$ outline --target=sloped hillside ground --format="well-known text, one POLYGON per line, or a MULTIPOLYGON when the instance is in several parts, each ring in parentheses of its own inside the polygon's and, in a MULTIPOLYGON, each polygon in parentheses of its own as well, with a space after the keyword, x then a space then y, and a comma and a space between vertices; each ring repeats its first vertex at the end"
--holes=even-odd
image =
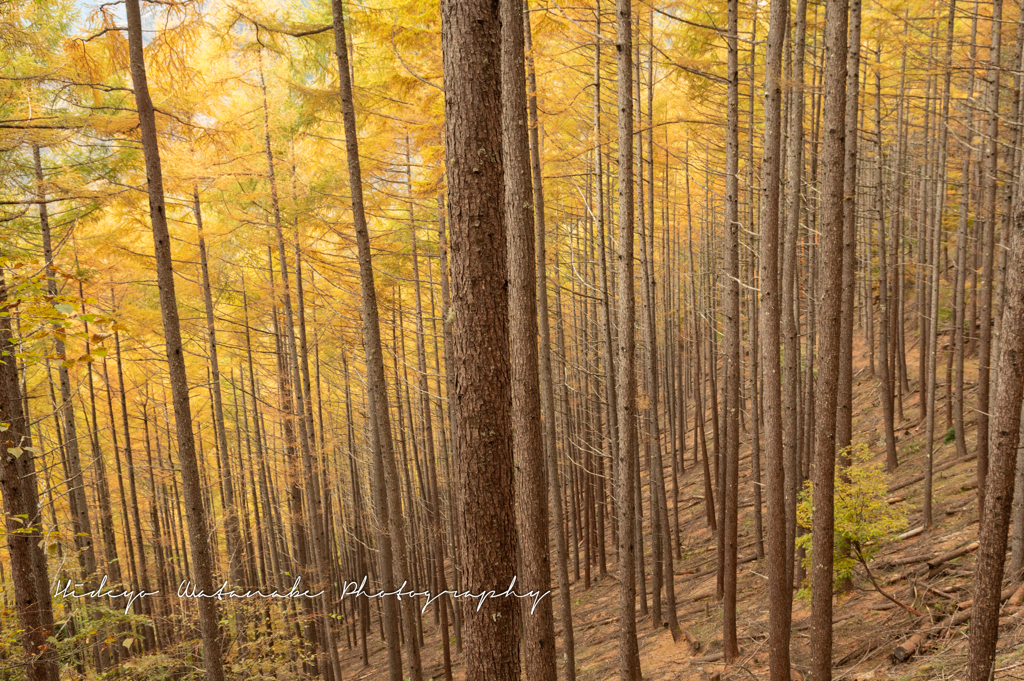
MULTIPOLYGON (((834 600, 834 679, 949 680, 963 679, 966 660, 978 520, 974 422, 967 412, 967 459, 957 461, 954 442, 946 443, 944 388, 940 383, 938 396, 932 529, 884 546, 869 566, 878 584, 891 596, 921 615, 914 614, 877 593, 861 565, 856 568, 852 589, 834 600), (897 662, 894 655, 900 645, 912 653, 906 661, 897 662)), ((683 559, 674 565, 679 622, 691 636, 674 641, 666 627, 655 627, 649 615, 637 620, 643 676, 651 681, 725 679, 762 679, 768 676, 768 595, 765 561, 755 559, 749 439, 741 451, 738 623, 741 659, 731 666, 721 663, 722 608, 716 597, 716 558, 714 537, 706 525, 702 503, 703 483, 697 468, 692 467, 692 451, 687 452, 687 471, 680 483, 680 515, 683 559)), ((609 575, 595 577, 589 592, 580 581, 572 586, 577 678, 586 681, 617 678, 618 649, 617 586, 613 546, 609 546, 609 575)), ((898 471, 889 477, 890 501, 906 508, 908 531, 922 526, 924 432, 916 389, 916 349, 907 348, 912 393, 904 396, 904 420, 897 423, 898 471)), ((1024 591, 1006 577, 995 679, 1024 679, 1024 591)), ((876 381, 870 376, 866 358, 856 352, 854 442, 867 442, 877 461, 884 461, 885 443, 876 381)), ((795 600, 792 630, 792 659, 795 679, 805 675, 809 658, 809 601, 795 600)), ((382 679, 387 666, 383 645, 376 639, 368 668, 363 666, 357 650, 343 651, 349 679, 382 679)), ((429 625, 423 658, 425 678, 443 679, 441 644, 434 627, 429 625)), ((967 402, 973 404, 976 368, 968 362, 967 402)), ((648 557, 651 551, 648 526, 644 547, 648 557)), ((455 664, 455 678, 464 678, 460 664, 455 664)))

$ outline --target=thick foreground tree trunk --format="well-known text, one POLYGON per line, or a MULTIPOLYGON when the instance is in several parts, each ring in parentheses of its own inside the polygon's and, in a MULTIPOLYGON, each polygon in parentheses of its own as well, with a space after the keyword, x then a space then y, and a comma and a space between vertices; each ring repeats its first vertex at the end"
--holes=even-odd
POLYGON ((834 477, 836 449, 837 390, 840 368, 841 336, 841 298, 843 266, 845 120, 847 62, 847 0, 827 0, 825 12, 825 61, 823 79, 824 91, 821 166, 821 285, 819 351, 820 364, 816 388, 816 438, 813 462, 814 511, 812 518, 812 599, 810 665, 813 681, 831 680, 834 522, 834 477))
POLYGON ((467 589, 475 593, 494 589, 500 595, 484 601, 481 607, 463 600, 466 678, 500 681, 520 679, 520 603, 514 598, 500 596, 512 582, 516 568, 516 532, 514 502, 509 335, 506 241, 503 188, 500 51, 501 40, 498 2, 445 0, 441 3, 443 62, 445 86, 445 140, 451 238, 452 355, 447 358, 455 381, 448 386, 456 424, 455 483, 467 589))
MULTIPOLYGON (((34 461, 36 454, 33 449, 14 352, 10 316, 4 315, 0 317, 0 422, 8 424, 0 439, 0 491, 3 495, 6 533, 15 603, 23 649, 27 658, 25 672, 27 681, 57 681, 59 676, 55 648, 47 639, 53 632, 53 619, 49 586, 47 581, 34 461)), ((0 310, 8 304, 6 284, 0 272, 0 310)))
POLYGON ((1024 183, 1018 183, 1015 194, 1011 232, 1008 236, 1009 252, 1002 327, 1003 336, 997 368, 999 376, 992 413, 991 461, 988 474, 983 521, 980 530, 975 582, 976 588, 971 619, 968 673, 968 681, 986 681, 991 677, 999 626, 999 609, 1007 539, 1007 533, 1013 493, 1024 379, 1024 183))

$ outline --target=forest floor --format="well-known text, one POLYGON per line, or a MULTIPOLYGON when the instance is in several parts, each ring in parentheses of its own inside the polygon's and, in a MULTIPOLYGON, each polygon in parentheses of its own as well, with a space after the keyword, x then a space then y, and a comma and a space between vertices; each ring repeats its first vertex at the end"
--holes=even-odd
MULTIPOLYGON (((954 442, 945 443, 946 413, 944 386, 940 382, 937 403, 933 517, 933 529, 883 546, 870 564, 872 574, 885 592, 924 616, 918 616, 886 599, 873 587, 862 566, 856 567, 851 590, 834 598, 833 679, 857 681, 880 679, 953 681, 964 677, 969 621, 949 623, 970 610, 967 600, 972 598, 978 513, 973 417, 965 413, 968 459, 957 461, 954 442), (927 631, 920 649, 902 664, 894 660, 894 649, 920 631, 927 631), (938 559, 951 552, 964 554, 937 565, 938 559)), ((765 563, 755 558, 749 436, 746 432, 741 451, 738 600, 738 631, 741 656, 736 664, 722 664, 722 605, 716 598, 716 542, 705 522, 701 470, 693 465, 692 436, 688 443, 686 472, 680 481, 680 530, 683 560, 674 562, 678 620, 700 646, 695 651, 683 635, 675 642, 665 626, 654 626, 650 614, 637 618, 643 678, 651 681, 768 678, 768 593, 765 563)), ((581 681, 602 681, 618 677, 618 594, 613 546, 608 545, 608 574, 600 576, 596 567, 590 590, 584 590, 582 578, 572 585, 577 677, 581 681)), ((921 527, 925 436, 916 389, 917 349, 908 347, 908 373, 913 391, 904 395, 904 420, 896 424, 900 468, 888 478, 891 503, 904 505, 908 530, 921 527)), ((870 376, 867 358, 855 351, 854 443, 868 443, 875 461, 884 462, 885 442, 876 380, 870 376)), ((1024 595, 1007 579, 1004 594, 1015 592, 1002 612, 995 679, 1024 679, 1024 611, 1019 601, 1024 595)), ((795 680, 805 674, 809 660, 810 601, 797 597, 794 603, 791 654, 795 680)), ((364 668, 357 649, 342 650, 348 679, 383 679, 387 663, 383 643, 374 637, 369 666, 364 668)), ((428 610, 423 661, 425 678, 443 679, 441 642, 428 610)), ((650 591, 650 527, 644 533, 650 591)), ((966 377, 976 376, 975 364, 968 362, 966 377)), ((465 678, 459 663, 454 665, 455 679, 465 678)), ((556 599, 556 637, 561 638, 556 599)), ((974 385, 969 379, 964 393, 973 393, 974 385)))

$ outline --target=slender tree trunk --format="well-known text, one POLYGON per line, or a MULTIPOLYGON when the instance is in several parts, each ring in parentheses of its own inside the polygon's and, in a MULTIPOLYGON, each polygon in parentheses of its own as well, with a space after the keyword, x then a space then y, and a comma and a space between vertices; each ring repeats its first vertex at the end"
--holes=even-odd
POLYGON ((843 204, 844 208, 842 278, 842 307, 840 336, 838 392, 837 401, 836 446, 840 453, 843 466, 848 465, 848 454, 843 454, 843 450, 849 447, 852 441, 853 391, 853 329, 855 316, 857 208, 858 122, 861 22, 862 0, 849 0, 849 33, 847 43, 845 118, 845 151, 843 204))
MULTIPOLYGON (((127 468, 133 522, 129 521, 129 516, 125 516, 125 533, 129 532, 129 525, 133 526, 135 541, 139 551, 138 562, 137 588, 148 589, 151 585, 149 579, 145 556, 145 547, 141 527, 141 516, 136 483, 134 456, 131 445, 127 406, 126 389, 123 374, 119 331, 114 334, 119 393, 123 427, 125 435, 125 453, 127 468)), ((156 645, 155 634, 151 626, 144 626, 144 634, 147 647, 151 649, 156 645)), ((139 612, 152 617, 149 603, 142 598, 135 601, 139 612)))
POLYGON ((951 79, 951 71, 955 13, 955 0, 951 0, 947 30, 942 108, 942 115, 939 124, 939 142, 937 151, 936 186, 934 228, 931 238, 931 283, 929 316, 930 330, 927 337, 929 343, 927 375, 927 406, 925 448, 926 466, 925 477, 924 522, 925 528, 931 528, 933 522, 932 511, 933 464, 935 440, 935 419, 938 341, 939 287, 939 266, 942 220, 947 190, 946 185, 946 153, 948 141, 948 125, 951 79))
POLYGON ((780 324, 779 253, 781 170, 782 63, 784 42, 788 24, 788 1, 772 0, 766 49, 765 88, 765 138, 762 162, 759 271, 760 289, 760 349, 763 380, 767 507, 768 573, 771 591, 769 609, 769 660, 771 681, 787 681, 790 677, 789 639, 791 615, 791 580, 787 575, 787 532, 785 516, 785 489, 780 368, 780 324))
POLYGON ((992 340, 992 301, 996 206, 998 159, 999 85, 1002 18, 1002 0, 992 0, 992 31, 989 58, 988 91, 987 95, 988 119, 984 174, 984 188, 985 196, 982 243, 982 287, 979 295, 980 329, 978 360, 978 397, 976 438, 979 514, 979 518, 984 519, 987 471, 989 465, 990 375, 992 340))
MULTIPOLYGON (((517 473, 515 489, 519 548, 520 579, 525 589, 549 592, 551 583, 547 479, 541 418, 536 287, 534 214, 527 119, 527 97, 524 54, 524 0, 501 0, 501 104, 502 151, 504 158, 504 202, 507 239, 508 315, 511 349, 512 445, 517 473)), ((524 671, 530 679, 556 679, 552 600, 545 599, 535 606, 529 601, 523 601, 523 631, 524 671)))
POLYGON ((214 415, 220 453, 224 499, 225 526, 231 579, 236 584, 242 584, 244 580, 242 572, 240 536, 238 526, 238 517, 235 507, 234 488, 228 456, 228 451, 220 379, 220 374, 211 287, 210 282, 207 251, 203 229, 201 208, 198 192, 198 188, 194 186, 192 195, 193 203, 193 213, 197 224, 203 295, 206 320, 214 415))
MULTIPOLYGON (((877 165, 875 198, 878 241, 879 289, 881 313, 879 357, 880 367, 879 397, 883 407, 883 416, 886 444, 886 470, 891 473, 895 471, 898 465, 894 428, 893 399, 893 380, 889 359, 890 353, 889 328, 890 306, 888 260, 886 246, 886 230, 883 181, 884 183, 884 164, 881 123, 881 75, 876 69, 875 78, 874 126, 876 148, 876 161, 877 165)), ((881 45, 876 53, 877 62, 881 62, 881 45)), ((892 248, 899 248, 895 243, 892 248)))
MULTIPOLYGON (((346 151, 354 227, 358 250, 365 354, 367 367, 367 380, 374 416, 372 420, 382 459, 389 517, 387 531, 395 546, 395 583, 407 582, 409 565, 407 556, 404 522, 399 494, 399 479, 393 448, 375 287, 369 236, 365 214, 357 132, 342 4, 341 0, 333 0, 332 7, 335 38, 335 50, 338 61, 340 95, 346 144, 346 151)), ((422 668, 414 621, 414 601, 408 598, 401 603, 402 622, 405 633, 406 656, 413 681, 422 681, 422 668)), ((390 664, 392 679, 402 679, 400 660, 393 659, 390 664)), ((389 638, 389 648, 398 644, 397 640, 389 638)))
MULTIPOLYGON (((90 584, 96 570, 96 559, 88 503, 86 496, 79 446, 79 440, 72 401, 68 368, 62 362, 57 365, 61 401, 59 408, 68 464, 68 501, 75 543, 81 558, 81 566, 90 584)), ((37 193, 39 198, 38 206, 44 257, 47 270, 46 284, 49 295, 54 296, 58 294, 56 275, 53 268, 54 260, 51 229, 45 191, 43 187, 44 178, 39 146, 34 144, 32 148, 36 180, 39 185, 37 193)), ((55 354, 62 359, 66 355, 65 344, 61 336, 56 335, 54 345, 55 354)))
POLYGON ((619 454, 617 489, 619 520, 619 681, 639 681, 641 674, 636 628, 635 600, 636 594, 635 508, 632 502, 637 471, 638 449, 636 423, 635 317, 633 243, 634 228, 633 211, 634 198, 633 163, 633 105, 632 94, 633 64, 633 41, 631 0, 616 0, 616 27, 618 83, 618 119, 619 181, 618 185, 619 241, 617 254, 619 287, 618 314, 618 394, 619 454))
POLYGON ((800 432, 799 423, 799 377, 800 341, 798 333, 798 311, 797 243, 801 217, 804 133, 803 127, 804 109, 803 79, 806 31, 806 0, 798 0, 794 25, 790 96, 789 136, 787 166, 789 191, 782 263, 781 298, 781 323, 784 340, 784 386, 785 398, 783 402, 784 428, 784 451, 786 531, 786 573, 792 580, 796 529, 796 511, 799 471, 800 432))
MULTIPOLYGON (((417 229, 413 213, 413 203, 411 199, 411 174, 408 178, 410 197, 409 203, 416 312, 417 363, 424 441, 430 491, 428 509, 432 549, 434 553, 434 592, 443 594, 448 588, 444 565, 444 534, 441 522, 441 507, 437 473, 435 443, 424 337, 423 311, 420 281, 417 229)), ((451 659, 448 629, 448 596, 442 596, 438 601, 438 605, 446 679, 452 681, 451 659)))
POLYGON ((723 273, 725 344, 725 423, 726 433, 724 455, 725 505, 722 527, 724 550, 724 578, 723 651, 725 663, 731 663, 739 657, 736 628, 738 495, 739 433, 740 332, 739 265, 738 164, 739 143, 738 136, 739 98, 738 49, 738 0, 728 0, 727 104, 725 190, 725 260, 723 273))
MULTIPOLYGON (((142 23, 139 0, 126 0, 130 67, 144 153, 162 318, 177 433, 179 463, 181 468, 196 588, 212 594, 213 567, 208 536, 208 527, 196 455, 186 371, 176 299, 170 239, 168 229, 154 107, 149 93, 143 50, 142 23)), ((205 598, 198 602, 205 674, 208 681, 223 681, 224 677, 218 621, 218 608, 213 599, 205 598)))

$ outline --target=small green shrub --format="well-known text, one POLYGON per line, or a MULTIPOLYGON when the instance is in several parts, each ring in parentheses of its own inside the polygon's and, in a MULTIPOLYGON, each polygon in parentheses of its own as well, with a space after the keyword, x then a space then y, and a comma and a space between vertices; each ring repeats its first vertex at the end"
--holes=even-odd
POLYGON ((943 439, 944 444, 947 445, 953 443, 955 440, 956 435, 955 431, 955 427, 950 427, 946 432, 943 439))
MULTIPOLYGON (((834 505, 834 558, 833 575, 834 583, 840 583, 850 578, 857 561, 854 550, 855 547, 867 562, 887 543, 893 540, 906 526, 906 517, 902 508, 887 503, 888 483, 883 465, 870 463, 871 454, 866 444, 857 444, 842 451, 850 457, 850 466, 844 469, 836 467, 834 505)), ((800 495, 797 511, 797 521, 800 526, 812 528, 813 488, 809 480, 800 495)), ((804 564, 809 574, 811 569, 812 534, 808 533, 797 538, 797 546, 807 549, 804 564)))

